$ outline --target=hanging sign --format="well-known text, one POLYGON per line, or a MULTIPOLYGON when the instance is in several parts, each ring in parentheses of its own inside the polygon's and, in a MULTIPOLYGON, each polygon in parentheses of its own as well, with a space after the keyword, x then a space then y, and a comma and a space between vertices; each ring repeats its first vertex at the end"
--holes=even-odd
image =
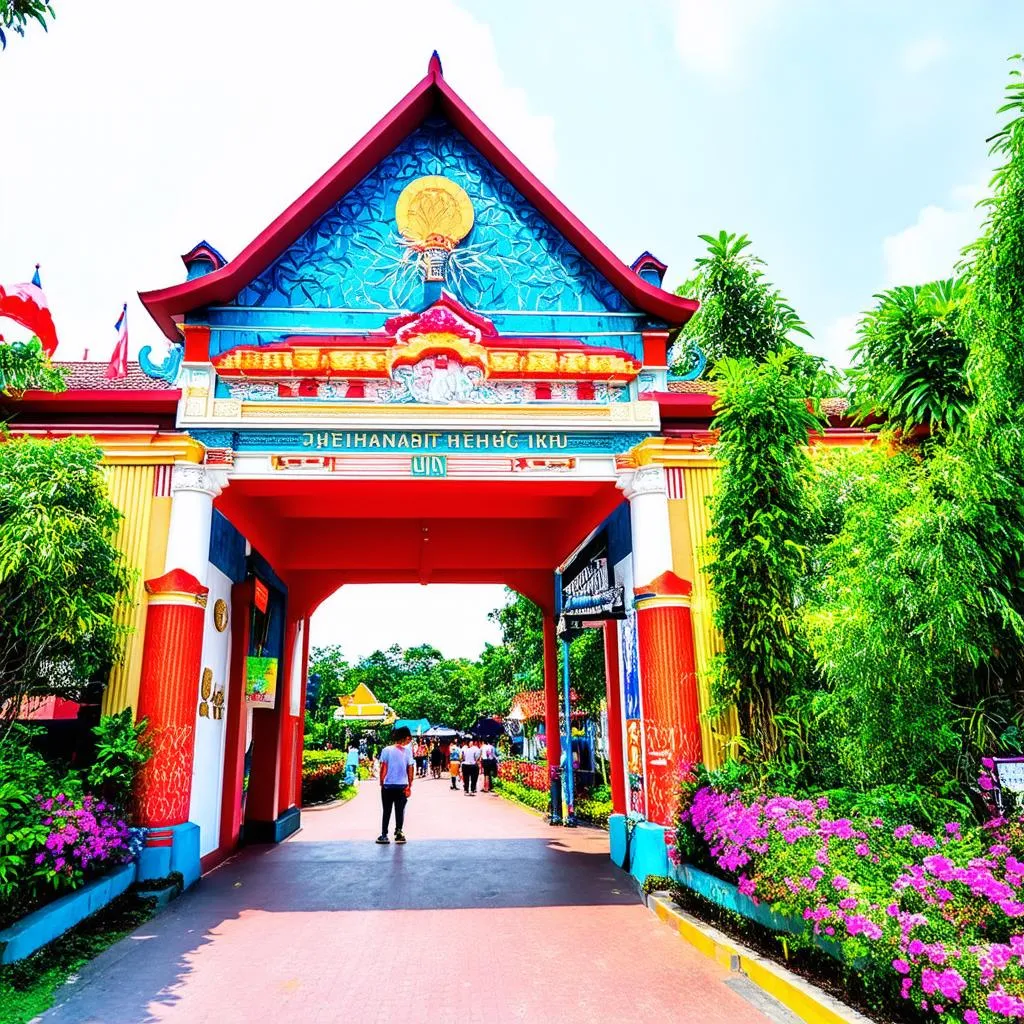
POLYGON ((278 667, 278 659, 274 657, 248 656, 246 660, 246 683, 245 694, 246 704, 255 707, 271 708, 275 707, 278 667))
POLYGON ((267 585, 258 578, 255 578, 254 602, 257 609, 264 613, 267 611, 269 600, 269 591, 267 585))
POLYGON ((1007 791, 1017 793, 1024 793, 1024 758, 994 758, 995 767, 1000 788, 1007 791))
POLYGON ((578 553, 563 572, 560 599, 561 609, 557 631, 559 636, 565 639, 576 632, 591 625, 598 625, 604 621, 625 618, 624 588, 613 584, 608 556, 607 534, 603 531, 578 553))

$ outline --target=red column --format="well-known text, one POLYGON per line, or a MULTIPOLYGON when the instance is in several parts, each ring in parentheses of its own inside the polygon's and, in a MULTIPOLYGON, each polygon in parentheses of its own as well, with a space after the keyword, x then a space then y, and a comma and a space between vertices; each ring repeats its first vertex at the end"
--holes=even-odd
POLYGON ((560 692, 557 651, 556 623, 552 615, 545 613, 543 619, 543 656, 545 707, 545 725, 547 749, 547 759, 549 767, 558 768, 560 764, 561 750, 559 720, 560 692))
POLYGON ((606 694, 609 754, 611 765, 611 782, 613 814, 627 814, 623 737, 622 704, 619 657, 618 624, 613 620, 605 622, 603 627, 606 683, 606 694))
POLYGON ((693 764, 701 759, 701 742, 690 603, 691 584, 666 571, 646 586, 636 588, 637 625, 644 722, 646 775, 648 791, 648 820, 663 825, 671 825, 675 810, 676 788, 680 766, 684 763, 693 764))
POLYGON ((288 673, 283 677, 280 716, 280 757, 281 765, 277 811, 278 815, 300 803, 294 788, 295 777, 301 777, 301 759, 303 706, 301 700, 303 685, 301 678, 296 679, 296 661, 302 659, 305 645, 304 638, 304 628, 300 649, 296 651, 299 627, 303 620, 288 618, 286 626, 286 649, 283 669, 288 673), (291 710, 294 697, 292 687, 297 685, 299 692, 299 715, 292 715, 291 710))
POLYGON ((173 569, 161 576, 144 583, 149 598, 137 713, 139 719, 146 718, 149 724, 148 734, 153 744, 152 756, 140 772, 137 789, 138 820, 141 825, 149 828, 179 825, 188 821, 194 752, 194 734, 202 651, 204 620, 208 591, 192 574, 180 569, 173 569))

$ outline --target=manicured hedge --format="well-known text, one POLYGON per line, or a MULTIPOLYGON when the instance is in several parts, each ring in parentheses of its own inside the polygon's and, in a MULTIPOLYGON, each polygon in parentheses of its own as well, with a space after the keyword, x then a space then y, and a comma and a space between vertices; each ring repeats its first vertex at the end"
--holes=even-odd
POLYGON ((344 782, 346 767, 346 752, 338 750, 309 750, 303 752, 302 783, 302 804, 307 805, 326 802, 338 798, 345 788, 344 782))

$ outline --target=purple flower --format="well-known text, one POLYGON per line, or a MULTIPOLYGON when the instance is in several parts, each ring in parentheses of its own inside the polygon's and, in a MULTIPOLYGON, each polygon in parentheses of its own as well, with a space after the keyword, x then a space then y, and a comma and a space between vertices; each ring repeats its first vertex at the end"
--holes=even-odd
POLYGON ((843 891, 849 888, 849 880, 843 876, 840 875, 833 878, 832 884, 835 889, 839 891, 843 891))
POLYGON ((992 780, 987 776, 981 776, 978 780, 978 785, 982 790, 989 791, 993 790, 994 786, 992 780))
POLYGON ((911 967, 904 959, 894 959, 892 962, 893 969, 900 974, 905 975, 909 974, 911 967))

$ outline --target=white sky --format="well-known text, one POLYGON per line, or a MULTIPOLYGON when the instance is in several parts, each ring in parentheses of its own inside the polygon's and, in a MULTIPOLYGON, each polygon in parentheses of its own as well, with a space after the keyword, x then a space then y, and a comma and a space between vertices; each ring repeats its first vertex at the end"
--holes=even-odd
POLYGON ((434 584, 426 586, 410 585, 363 585, 343 587, 323 603, 312 618, 310 633, 312 646, 340 644, 347 659, 352 662, 397 643, 403 647, 432 644, 449 657, 478 658, 486 642, 501 643, 500 629, 487 621, 487 613, 505 603, 505 590, 502 586, 434 584))
MULTIPOLYGON (((130 349, 165 343, 135 293, 184 280, 179 255, 204 238, 231 258, 378 121, 425 73, 431 50, 440 50, 446 79, 507 145, 626 262, 648 248, 669 264, 668 287, 683 281, 702 246, 698 232, 748 231, 773 280, 794 304, 816 336, 809 346, 844 366, 859 314, 882 288, 946 275, 978 227, 977 199, 990 174, 985 139, 1003 124, 995 114, 1006 78, 1006 58, 1024 32, 1024 5, 1001 0, 837 3, 826 0, 518 0, 512 5, 486 0, 296 0, 289 4, 259 0, 63 0, 47 34, 32 25, 0 55, 0 283, 27 281, 37 261, 60 339, 58 359, 110 358, 122 302, 128 301, 130 349)), ((318 643, 337 638, 352 657, 392 643, 432 642, 447 654, 477 655, 493 632, 484 618, 501 596, 415 588, 350 589, 323 607, 313 630, 318 643)), ((8 340, 22 336, 5 322, 8 340)))

